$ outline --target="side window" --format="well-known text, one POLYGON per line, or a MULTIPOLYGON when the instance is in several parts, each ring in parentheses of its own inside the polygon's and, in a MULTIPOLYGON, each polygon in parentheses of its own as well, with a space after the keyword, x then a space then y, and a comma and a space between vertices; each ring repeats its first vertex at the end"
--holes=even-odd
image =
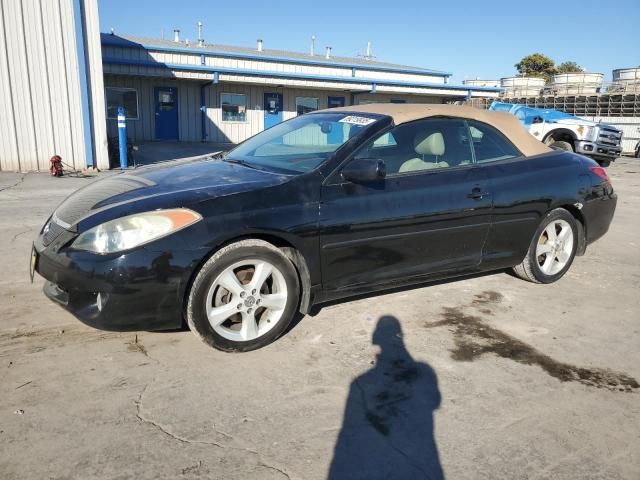
POLYGON ((379 158, 385 161, 388 176, 438 169, 470 165, 472 161, 472 155, 468 137, 467 128, 463 120, 442 118, 432 118, 408 123, 400 125, 368 142, 356 153, 355 158, 379 158))
POLYGON ((302 115, 314 111, 318 110, 319 106, 318 98, 310 97, 296 97, 296 109, 297 115, 302 115))
POLYGON ((486 124, 469 119, 468 123, 471 134, 477 163, 483 163, 513 158, 521 156, 521 154, 511 143, 508 139, 494 128, 486 124))
POLYGON ((136 89, 124 88, 106 87, 106 101, 107 119, 116 119, 117 115, 118 107, 124 107, 125 115, 128 120, 138 120, 138 97, 136 89))
POLYGON ((246 117, 247 103, 245 94, 221 93, 221 102, 220 100, 222 115, 222 122, 246 122, 246 117))
POLYGON ((393 146, 398 145, 392 133, 388 132, 388 133, 384 134, 376 139, 373 143, 373 148, 377 148, 393 146))

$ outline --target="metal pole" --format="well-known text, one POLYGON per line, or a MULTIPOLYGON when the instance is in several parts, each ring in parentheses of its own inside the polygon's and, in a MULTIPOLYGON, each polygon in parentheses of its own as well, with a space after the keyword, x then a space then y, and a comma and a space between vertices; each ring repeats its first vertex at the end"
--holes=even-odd
POLYGON ((200 89, 201 105, 200 109, 201 113, 201 141, 205 142, 207 138, 206 125, 207 110, 206 101, 206 97, 205 88, 212 82, 208 82, 201 85, 200 89))
POLYGON ((118 109, 117 123, 118 123, 119 146, 120 162, 120 168, 125 170, 128 166, 127 151, 127 144, 126 121, 124 108, 121 105, 118 109))

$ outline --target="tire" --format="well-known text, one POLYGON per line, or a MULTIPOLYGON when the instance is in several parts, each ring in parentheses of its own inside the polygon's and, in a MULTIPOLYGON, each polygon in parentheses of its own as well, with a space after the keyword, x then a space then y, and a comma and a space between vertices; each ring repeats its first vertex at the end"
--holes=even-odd
POLYGON ((558 208, 548 213, 541 223, 533 237, 526 255, 523 261, 513 268, 514 273, 522 279, 536 283, 552 283, 560 279, 569 269, 575 257, 578 244, 578 225, 574 217, 566 209, 558 208), (550 235, 555 230, 558 242, 554 242, 550 235), (560 239, 564 235, 564 240, 560 239))
POLYGON ((606 168, 610 166, 611 162, 611 160, 598 160, 597 163, 602 167, 606 168))
POLYGON ((558 150, 562 150, 572 152, 574 151, 573 146, 571 143, 564 141, 554 141, 548 145, 550 146, 550 147, 558 150))
POLYGON ((224 247, 218 251, 201 267, 189 291, 186 314, 188 324, 192 332, 206 344, 217 349, 230 352, 243 352, 258 349, 271 343, 284 333, 296 315, 300 297, 300 286, 296 269, 290 260, 275 246, 262 240, 252 239, 237 242, 224 247))

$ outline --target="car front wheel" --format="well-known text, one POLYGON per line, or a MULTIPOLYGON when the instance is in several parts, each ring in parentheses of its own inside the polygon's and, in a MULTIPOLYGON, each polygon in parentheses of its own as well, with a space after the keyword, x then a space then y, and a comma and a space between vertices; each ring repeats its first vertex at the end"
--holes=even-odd
POLYGON ((289 259, 276 247, 262 240, 243 240, 220 249, 202 266, 195 279, 189 293, 186 316, 190 328, 199 338, 212 347, 226 351, 247 351, 260 348, 272 342, 286 330, 296 314, 299 298, 299 283, 296 269, 289 259))
POLYGON ((561 278, 569 269, 575 257, 578 240, 578 226, 574 217, 566 209, 558 208, 548 213, 538 228, 530 245, 526 256, 522 262, 513 269, 515 274, 521 278, 536 283, 552 283, 561 278))
POLYGON ((572 152, 574 151, 573 145, 569 142, 565 141, 554 141, 548 145, 555 150, 560 150, 572 152))

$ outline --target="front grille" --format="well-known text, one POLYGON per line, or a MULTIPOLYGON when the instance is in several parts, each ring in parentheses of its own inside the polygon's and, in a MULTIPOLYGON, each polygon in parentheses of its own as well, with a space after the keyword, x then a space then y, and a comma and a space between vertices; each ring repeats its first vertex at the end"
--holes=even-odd
POLYGON ((622 139, 622 132, 615 130, 601 127, 599 130, 598 142, 605 145, 617 147, 621 145, 622 139))
POLYGON ((53 242, 57 237, 65 231, 63 227, 56 223, 51 219, 48 224, 45 228, 43 236, 43 245, 47 246, 53 242))

